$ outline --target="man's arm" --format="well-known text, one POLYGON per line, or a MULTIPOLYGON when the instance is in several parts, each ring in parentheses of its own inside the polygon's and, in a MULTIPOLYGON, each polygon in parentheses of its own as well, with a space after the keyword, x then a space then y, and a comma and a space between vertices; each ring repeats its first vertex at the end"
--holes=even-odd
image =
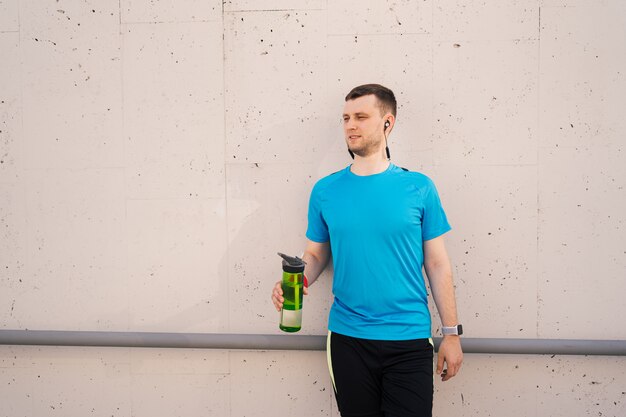
MULTIPOLYGON (((443 236, 432 239, 424 242, 424 266, 430 285, 435 303, 443 326, 450 327, 458 324, 456 305, 452 275, 452 269, 445 246, 443 236)), ((443 382, 456 375, 462 363, 463 357, 459 336, 450 335, 444 337, 439 348, 437 366, 437 374, 441 374, 443 382), (448 371, 442 374, 445 361, 448 371)))
MULTIPOLYGON (((307 245, 302 258, 306 263, 305 270, 304 272, 307 278, 309 286, 316 281, 327 265, 330 258, 330 242, 321 243, 315 242, 307 239, 307 245)), ((281 281, 278 281, 273 288, 271 298, 277 310, 280 311, 283 305, 284 299, 281 285, 281 281)), ((308 291, 305 287, 304 294, 308 294, 308 291)))
POLYGON ((305 270, 304 272, 308 280, 309 285, 316 281, 327 265, 330 258, 330 242, 319 243, 307 239, 307 246, 302 258, 306 263, 305 270))

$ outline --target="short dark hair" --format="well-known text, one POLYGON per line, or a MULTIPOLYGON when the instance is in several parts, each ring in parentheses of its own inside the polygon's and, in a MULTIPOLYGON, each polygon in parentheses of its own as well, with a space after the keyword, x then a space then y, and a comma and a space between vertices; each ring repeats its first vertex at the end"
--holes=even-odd
POLYGON ((395 95, 390 89, 378 84, 364 84, 366 85, 361 85, 354 88, 346 95, 345 100, 346 101, 352 100, 367 95, 375 95, 378 100, 382 116, 383 115, 388 112, 392 113, 394 117, 396 116, 397 106, 395 95))

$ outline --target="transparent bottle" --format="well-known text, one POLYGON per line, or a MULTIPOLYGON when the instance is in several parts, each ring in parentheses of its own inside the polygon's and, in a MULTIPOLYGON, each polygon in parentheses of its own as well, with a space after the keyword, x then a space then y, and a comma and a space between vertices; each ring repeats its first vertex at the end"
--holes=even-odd
POLYGON ((289 332, 296 332, 301 330, 303 297, 304 277, 305 262, 300 257, 291 257, 281 253, 277 254, 283 258, 282 265, 283 273, 281 286, 282 286, 284 301, 279 326, 282 331, 289 332))

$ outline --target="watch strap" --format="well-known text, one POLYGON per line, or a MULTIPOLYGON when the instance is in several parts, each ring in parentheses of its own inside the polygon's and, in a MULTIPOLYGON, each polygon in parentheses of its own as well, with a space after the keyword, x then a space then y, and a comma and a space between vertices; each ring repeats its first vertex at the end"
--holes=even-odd
POLYGON ((449 335, 459 335, 459 336, 463 334, 463 329, 462 325, 458 325, 450 327, 448 327, 442 326, 442 333, 444 336, 449 335))

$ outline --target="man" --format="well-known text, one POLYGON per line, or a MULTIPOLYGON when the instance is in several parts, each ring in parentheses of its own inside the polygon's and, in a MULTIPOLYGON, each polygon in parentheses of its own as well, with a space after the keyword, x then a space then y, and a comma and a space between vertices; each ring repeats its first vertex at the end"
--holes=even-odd
MULTIPOLYGON (((353 164, 318 181, 311 192, 308 215, 307 244, 303 257, 306 263, 305 275, 311 285, 327 265, 332 251, 334 268, 333 288, 334 300, 329 316, 328 359, 338 406, 342 416, 372 416, 399 417, 432 415, 433 380, 433 350, 426 288, 422 273, 424 266, 442 323, 445 334, 439 349, 436 371, 445 382, 456 375, 462 363, 462 353, 451 268, 442 235, 451 230, 433 182, 423 174, 409 171, 390 163, 387 137, 394 128, 396 117, 396 100, 392 91, 376 83, 355 87, 346 97, 343 115, 344 135, 353 164)), ((279 312, 284 301, 279 280, 273 288, 272 301, 279 312)))

